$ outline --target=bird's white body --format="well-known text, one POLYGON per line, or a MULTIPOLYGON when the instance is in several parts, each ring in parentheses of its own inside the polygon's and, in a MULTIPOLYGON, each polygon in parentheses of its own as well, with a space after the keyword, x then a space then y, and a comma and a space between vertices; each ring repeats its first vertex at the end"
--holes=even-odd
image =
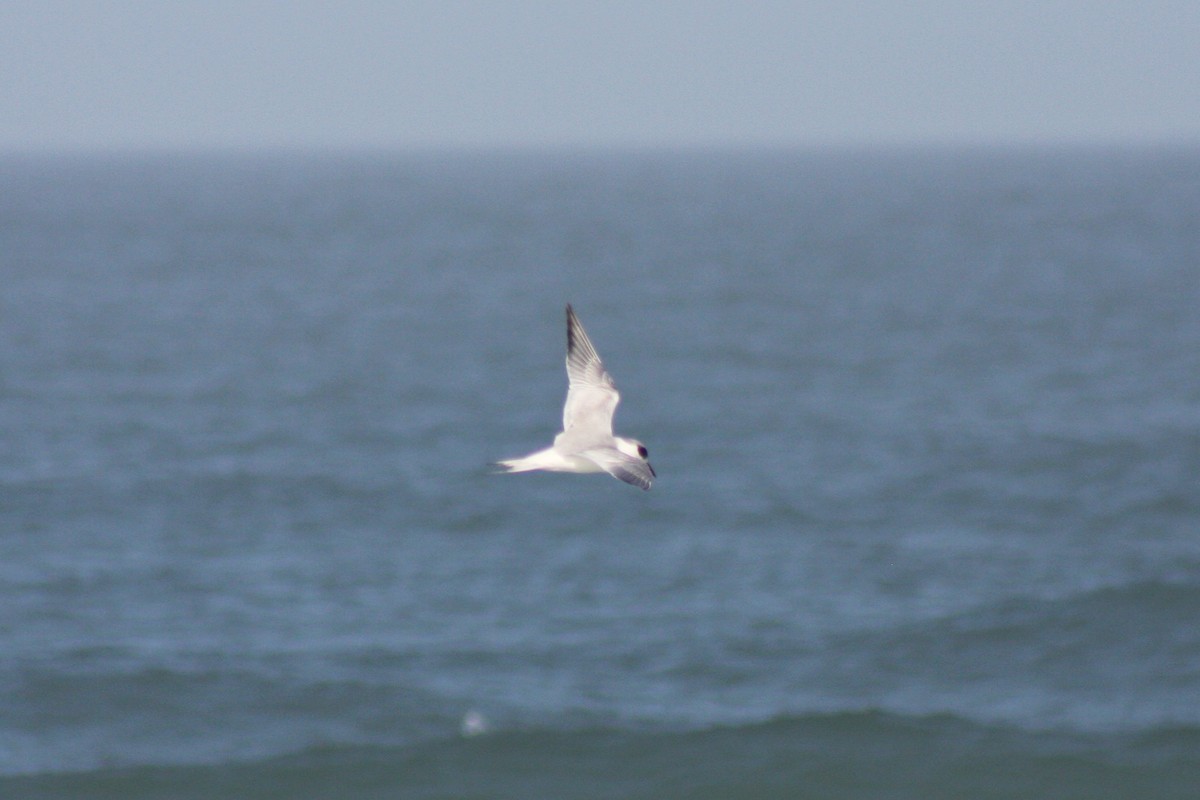
POLYGON ((615 386, 572 308, 567 305, 567 367, 569 386, 563 414, 563 431, 556 436, 553 446, 522 457, 497 462, 509 472, 522 472, 538 470, 577 473, 607 472, 619 479, 647 490, 651 487, 655 474, 647 459, 647 449, 637 440, 612 435, 612 418, 620 398, 615 386))

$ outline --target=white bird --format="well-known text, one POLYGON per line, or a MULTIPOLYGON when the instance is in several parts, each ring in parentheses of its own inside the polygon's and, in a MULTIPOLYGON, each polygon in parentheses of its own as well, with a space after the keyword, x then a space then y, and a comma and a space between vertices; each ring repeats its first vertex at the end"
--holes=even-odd
POLYGON ((566 308, 567 328, 567 349, 566 364, 569 386, 563 412, 563 431, 556 436, 552 446, 526 456, 497 462, 510 473, 539 470, 580 473, 606 472, 621 480, 646 490, 650 489, 656 474, 649 463, 647 448, 638 440, 613 435, 612 419, 620 398, 613 381, 569 303, 566 308))

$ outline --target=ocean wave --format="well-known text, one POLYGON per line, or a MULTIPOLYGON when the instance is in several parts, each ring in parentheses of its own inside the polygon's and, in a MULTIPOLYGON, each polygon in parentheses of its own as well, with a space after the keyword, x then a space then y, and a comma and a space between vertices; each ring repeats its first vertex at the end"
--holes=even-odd
POLYGON ((999 645, 1012 655, 1018 653, 1013 644, 1026 641, 1043 664, 1057 660, 1072 662, 1081 656, 1141 646, 1147 648, 1168 648, 1186 643, 1193 645, 1200 643, 1194 624, 1195 611, 1200 605, 1200 584, 1168 580, 1145 580, 1122 585, 1097 587, 1056 598, 1013 598, 947 617, 907 626, 895 634, 925 650, 932 639, 946 640, 958 652, 974 643, 999 645))
POLYGON ((908 716, 866 711, 784 717, 756 724, 686 731, 591 728, 572 730, 524 729, 451 737, 405 746, 323 746, 269 759, 190 766, 148 766, 0 778, 0 794, 32 800, 79 796, 137 798, 286 797, 524 798, 825 797, 852 800, 859 797, 935 798, 968 797, 1153 797, 1161 799, 1192 797, 1200 779, 1200 727, 1165 728, 1138 734, 1105 735, 1030 731, 976 724, 956 716, 908 716))
POLYGON ((1092 587, 1052 597, 1020 597, 1007 599, 929 622, 914 623, 913 627, 926 626, 952 632, 1042 631, 1048 628, 1087 628, 1101 644, 1109 644, 1108 637, 1122 632, 1121 626, 1155 624, 1166 626, 1190 621, 1200 603, 1200 583, 1185 580, 1153 579, 1120 584, 1092 587))
MULTIPOLYGON (((482 703, 492 732, 503 738, 563 717, 714 729, 779 714, 819 730, 837 716, 810 716, 867 707, 904 715, 952 714, 978 725, 1014 725, 1024 730, 1119 736, 1200 725, 1195 705, 1178 700, 1200 679, 1200 637, 1194 622, 1200 586, 1185 582, 1151 581, 1099 588, 1055 598, 1012 598, 948 616, 823 635, 818 642, 754 631, 740 638, 716 633, 699 649, 677 635, 647 639, 612 657, 596 647, 493 643, 450 637, 434 624, 383 640, 360 624, 386 606, 394 576, 388 568, 375 583, 360 573, 353 588, 333 587, 335 601, 317 602, 285 585, 273 586, 249 569, 256 591, 232 597, 218 593, 231 568, 222 560, 210 571, 188 572, 151 560, 135 577, 136 584, 187 593, 198 605, 220 599, 218 619, 234 627, 197 628, 170 649, 135 638, 118 645, 88 634, 101 617, 82 617, 73 643, 49 654, 37 632, 13 643, 12 659, 0 675, 14 691, 0 740, 0 773, 123 765, 211 762, 233 753, 258 760, 325 742, 406 748, 457 729, 463 707, 482 703), (553 664, 555 674, 593 687, 595 698, 537 692, 536 663, 553 664), (290 614, 301 611, 320 648, 297 641, 290 614), (239 630, 255 631, 253 638, 236 637, 239 630), (589 668, 599 662, 602 681, 589 668)), ((114 592, 131 577, 103 574, 61 577, 56 591, 90 597, 98 581, 114 592)), ((171 607, 142 606, 142 619, 178 619, 171 607)), ((271 569, 292 568, 273 559, 271 569)))
POLYGON ((887 708, 911 711, 953 710, 976 719, 1014 722, 1044 729, 1058 726, 1087 731, 1138 731, 1169 722, 1186 725, 1200 724, 1194 704, 1179 703, 1178 694, 1200 678, 1200 635, 1195 626, 1195 609, 1200 606, 1200 586, 1185 582, 1145 581, 1119 586, 1101 587, 1058 598, 1013 598, 949 616, 835 637, 829 648, 831 661, 841 664, 842 690, 849 696, 877 696, 887 708))

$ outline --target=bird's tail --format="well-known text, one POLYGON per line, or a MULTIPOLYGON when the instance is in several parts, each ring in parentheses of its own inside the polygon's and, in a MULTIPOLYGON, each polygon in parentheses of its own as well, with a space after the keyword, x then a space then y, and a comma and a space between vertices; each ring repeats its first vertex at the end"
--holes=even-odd
POLYGON ((522 457, 497 461, 492 465, 500 468, 503 473, 513 473, 537 470, 563 469, 562 458, 555 453, 551 447, 522 457))
POLYGON ((492 462, 491 466, 498 468, 496 474, 507 474, 535 470, 539 468, 536 464, 531 463, 530 457, 523 457, 521 458, 508 459, 492 462))

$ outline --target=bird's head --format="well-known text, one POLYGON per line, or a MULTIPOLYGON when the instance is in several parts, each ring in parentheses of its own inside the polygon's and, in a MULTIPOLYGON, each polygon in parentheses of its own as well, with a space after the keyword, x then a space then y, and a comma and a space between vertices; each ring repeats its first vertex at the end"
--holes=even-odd
POLYGON ((632 457, 640 459, 645 462, 649 468, 652 475, 656 476, 652 466, 650 466, 648 459, 648 451, 644 444, 638 440, 624 437, 615 437, 617 449, 623 453, 632 457))

